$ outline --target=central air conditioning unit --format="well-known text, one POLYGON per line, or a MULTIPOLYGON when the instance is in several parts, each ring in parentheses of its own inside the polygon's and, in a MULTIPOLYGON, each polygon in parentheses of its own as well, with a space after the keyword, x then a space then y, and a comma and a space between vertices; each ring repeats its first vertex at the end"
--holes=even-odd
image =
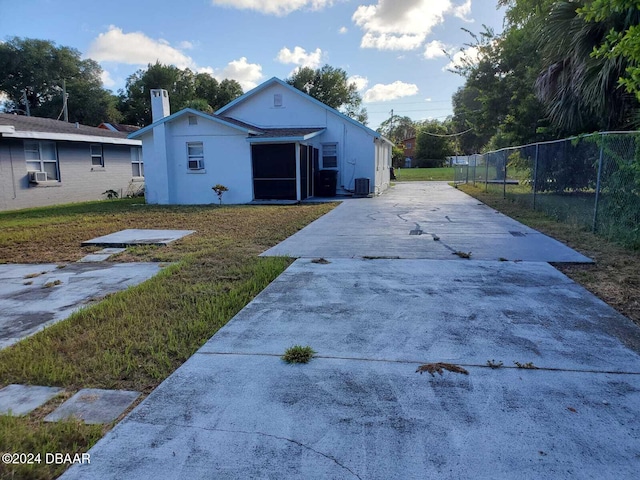
POLYGON ((33 183, 36 183, 45 182, 48 180, 47 173, 45 172, 35 171, 31 171, 33 172, 29 172, 29 181, 33 183))
POLYGON ((354 196, 368 196, 370 192, 370 178, 355 178, 355 189, 354 196))

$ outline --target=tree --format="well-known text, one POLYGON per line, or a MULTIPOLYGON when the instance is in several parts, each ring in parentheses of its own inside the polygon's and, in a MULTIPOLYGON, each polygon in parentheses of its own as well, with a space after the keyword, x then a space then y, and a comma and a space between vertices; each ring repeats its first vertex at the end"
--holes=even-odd
POLYGON ((583 0, 574 1, 562 0, 554 4, 540 33, 543 57, 546 67, 539 76, 536 86, 538 95, 545 105, 550 119, 563 134, 572 134, 599 129, 623 129, 629 127, 633 113, 639 104, 619 87, 619 80, 624 74, 629 64, 624 57, 612 55, 597 55, 598 47, 606 42, 608 31, 622 29, 640 20, 640 12, 636 9, 628 15, 622 14, 611 15, 599 21, 588 22, 578 11, 586 4, 583 0))
POLYGON ((97 125, 103 122, 118 122, 121 117, 115 107, 117 100, 111 93, 103 88, 101 78, 102 70, 96 62, 90 59, 82 60, 79 51, 68 47, 56 46, 54 42, 42 40, 15 37, 0 45, 0 89, 9 97, 6 107, 9 112, 26 113, 27 105, 23 102, 26 95, 30 114, 34 116, 57 118, 61 117, 63 104, 63 85, 68 93, 68 105, 69 121, 92 125, 97 125))
POLYGON ((416 124, 410 117, 404 116, 394 115, 382 122, 376 131, 395 143, 399 143, 406 139, 416 136, 416 124))
POLYGON ((151 123, 151 109, 150 90, 160 88, 167 90, 169 95, 171 114, 189 106, 209 113, 215 111, 243 93, 238 81, 225 79, 220 82, 207 73, 199 73, 195 74, 189 69, 183 69, 170 65, 164 65, 157 62, 149 65, 146 70, 141 69, 128 77, 125 91, 120 91, 120 108, 125 118, 126 123, 142 126, 151 123))
POLYGON ((358 92, 355 84, 349 81, 345 70, 327 65, 315 70, 309 67, 299 68, 285 81, 289 84, 327 105, 338 110, 362 123, 366 124, 368 116, 365 108, 362 107, 362 99, 358 92))
POLYGON ((608 32, 605 41, 591 53, 597 58, 620 59, 626 62, 626 69, 619 79, 620 84, 626 87, 627 91, 636 95, 636 99, 640 100, 640 44, 639 5, 637 0, 595 0, 578 10, 579 15, 589 22, 606 22, 612 18, 619 18, 608 32))
POLYGON ((448 128, 446 124, 437 120, 430 120, 423 123, 418 129, 416 142, 415 159, 418 167, 424 168, 439 167, 443 166, 447 157, 454 154, 453 146, 448 128))

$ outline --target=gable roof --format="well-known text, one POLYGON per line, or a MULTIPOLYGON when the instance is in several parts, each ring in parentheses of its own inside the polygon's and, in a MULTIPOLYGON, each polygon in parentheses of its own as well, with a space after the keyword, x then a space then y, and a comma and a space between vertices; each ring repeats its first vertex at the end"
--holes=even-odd
POLYGON ((221 115, 238 104, 243 103, 258 93, 275 84, 277 84, 300 96, 308 101, 321 107, 331 112, 352 124, 357 126, 363 129, 376 138, 383 138, 381 134, 373 130, 361 123, 301 91, 276 77, 272 77, 272 78, 264 82, 248 92, 237 98, 214 113, 217 115, 221 115))
POLYGON ((140 145, 140 142, 127 139, 126 133, 112 131, 94 127, 45 118, 0 113, 0 123, 1 131, 0 136, 12 138, 73 141, 132 145, 140 145))
POLYGON ((214 114, 208 114, 204 112, 190 108, 185 108, 173 114, 163 118, 141 129, 129 134, 128 138, 132 139, 137 138, 153 130, 153 128, 166 122, 174 120, 186 114, 195 115, 205 119, 213 121, 229 127, 237 129, 247 134, 257 134, 261 133, 257 128, 249 124, 234 119, 229 117, 221 116, 214 114))

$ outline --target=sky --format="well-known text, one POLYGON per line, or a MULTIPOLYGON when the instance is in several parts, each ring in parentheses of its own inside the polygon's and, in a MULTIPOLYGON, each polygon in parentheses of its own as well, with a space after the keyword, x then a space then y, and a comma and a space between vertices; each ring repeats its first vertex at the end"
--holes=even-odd
POLYGON ((325 64, 344 69, 358 87, 369 115, 369 126, 375 128, 393 113, 417 120, 443 119, 452 113, 451 96, 464 82, 464 78, 446 70, 464 54, 474 59, 474 51, 466 46, 473 39, 465 29, 478 34, 486 25, 499 34, 503 24, 503 11, 496 8, 496 0, 117 0, 102 3, 94 0, 0 0, 0 42, 15 37, 43 39, 77 49, 83 57, 97 60, 103 69, 103 85, 115 92, 125 87, 127 76, 155 61, 210 74, 219 79, 230 78, 239 81, 245 92, 273 76, 286 79, 299 67, 319 68, 325 64))

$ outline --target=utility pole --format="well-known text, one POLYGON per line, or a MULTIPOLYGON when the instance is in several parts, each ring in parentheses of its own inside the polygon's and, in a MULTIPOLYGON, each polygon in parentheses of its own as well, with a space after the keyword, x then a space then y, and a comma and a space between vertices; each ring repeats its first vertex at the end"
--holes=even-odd
POLYGON ((68 100, 68 95, 66 92, 66 80, 63 79, 63 103, 64 121, 68 123, 69 120, 68 115, 68 105, 67 98, 68 100))
POLYGON ((394 111, 395 110, 391 109, 390 114, 390 127, 389 134, 391 138, 393 130, 394 115, 394 111))
POLYGON ((26 87, 23 91, 23 96, 25 105, 26 115, 29 116, 30 116, 30 108, 28 99, 27 94, 27 90, 26 87))

